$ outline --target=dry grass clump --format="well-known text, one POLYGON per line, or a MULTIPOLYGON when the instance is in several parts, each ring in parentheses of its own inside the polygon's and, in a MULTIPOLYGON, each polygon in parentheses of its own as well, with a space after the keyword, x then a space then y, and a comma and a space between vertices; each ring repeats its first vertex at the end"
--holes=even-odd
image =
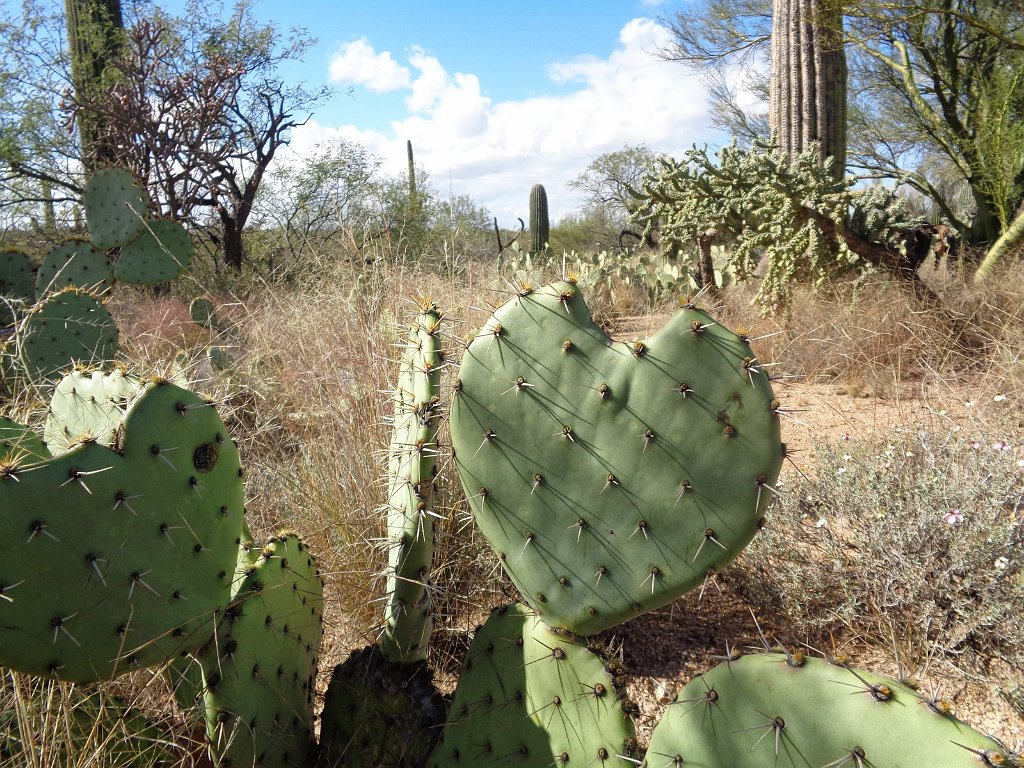
MULTIPOLYGON (((391 389, 397 376, 398 343, 414 311, 416 295, 429 296, 452 316, 445 324, 446 354, 457 364, 462 340, 472 325, 464 319, 482 314, 486 307, 471 309, 464 284, 456 288, 451 279, 413 269, 393 267, 336 276, 316 289, 278 290, 253 303, 240 336, 246 359, 274 356, 273 393, 246 404, 244 430, 240 437, 248 470, 249 510, 257 529, 272 530, 281 527, 298 529, 319 557, 321 570, 328 579, 328 615, 334 637, 347 646, 376 641, 383 619, 384 576, 386 560, 384 515, 386 452, 390 437, 391 389)), ((453 467, 448 458, 446 429, 442 428, 438 478, 433 507, 443 518, 436 533, 434 608, 439 630, 463 628, 485 607, 490 607, 494 581, 485 546, 472 525, 453 467)), ((446 394, 455 375, 450 369, 446 394)))
POLYGON ((759 359, 776 363, 776 372, 844 385, 850 394, 890 395, 903 384, 936 385, 972 383, 994 393, 998 391, 1024 393, 1024 354, 1020 340, 1024 334, 1024 274, 1009 270, 1004 277, 977 287, 960 276, 925 275, 941 296, 941 302, 916 298, 905 287, 880 274, 820 289, 798 288, 787 317, 753 319, 757 309, 751 305, 756 287, 745 285, 731 287, 714 300, 703 300, 722 321, 734 328, 749 327, 759 359))
POLYGON ((136 673, 118 681, 86 686, 44 679, 5 670, 0 678, 0 765, 24 768, 68 768, 75 766, 94 768, 181 768, 207 764, 203 756, 207 748, 202 733, 170 710, 168 703, 173 701, 168 688, 150 673, 136 673))

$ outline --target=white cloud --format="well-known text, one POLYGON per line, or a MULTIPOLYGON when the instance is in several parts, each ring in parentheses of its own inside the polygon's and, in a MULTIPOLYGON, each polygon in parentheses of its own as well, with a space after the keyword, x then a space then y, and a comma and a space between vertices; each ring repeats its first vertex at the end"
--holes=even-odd
POLYGON ((367 39, 363 37, 345 44, 330 60, 328 72, 330 82, 347 83, 364 86, 374 92, 394 91, 409 86, 410 74, 408 69, 398 64, 389 52, 377 53, 367 39))
MULTIPOLYGON (((655 51, 669 42, 670 33, 650 18, 637 18, 622 26, 616 47, 607 58, 585 55, 551 65, 548 74, 552 82, 561 86, 559 94, 496 102, 484 95, 478 76, 468 73, 449 73, 439 59, 416 47, 407 52, 406 107, 409 113, 391 122, 388 130, 363 130, 351 124, 329 129, 314 122, 295 130, 295 148, 336 136, 359 142, 384 161, 385 170, 404 173, 406 139, 412 140, 418 163, 426 169, 434 185, 444 192, 467 193, 509 226, 527 213, 529 188, 535 183, 546 184, 553 220, 580 207, 579 196, 566 186, 597 154, 644 142, 654 150, 679 154, 688 146, 721 139, 707 128, 707 103, 698 79, 677 64, 657 59, 655 51)), ((381 60, 366 40, 361 42, 371 56, 353 55, 351 61, 381 60)), ((394 75, 388 82, 397 83, 401 79, 394 75)), ((394 72, 404 70, 395 63, 394 72)))

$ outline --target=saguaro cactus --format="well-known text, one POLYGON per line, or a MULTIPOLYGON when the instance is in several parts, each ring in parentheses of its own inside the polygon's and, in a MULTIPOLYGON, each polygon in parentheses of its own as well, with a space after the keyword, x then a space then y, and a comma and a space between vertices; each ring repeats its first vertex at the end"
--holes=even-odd
POLYGON ((842 39, 842 14, 838 4, 828 0, 772 0, 770 122, 781 152, 793 159, 817 141, 822 158, 834 157, 832 169, 835 179, 842 179, 845 174, 846 150, 846 92, 847 68, 842 39))
POLYGON ((540 253, 546 248, 549 241, 550 232, 547 194, 542 184, 535 184, 532 188, 530 194, 530 222, 529 226, 531 238, 531 253, 540 253))

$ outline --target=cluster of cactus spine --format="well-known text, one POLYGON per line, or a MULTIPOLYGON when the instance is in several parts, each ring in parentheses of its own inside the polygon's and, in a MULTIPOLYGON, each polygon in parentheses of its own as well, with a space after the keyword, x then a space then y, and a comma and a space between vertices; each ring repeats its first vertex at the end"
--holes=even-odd
MULTIPOLYGON (((740 551, 760 528, 784 455, 777 422, 781 409, 747 341, 688 305, 660 333, 639 342, 614 344, 594 325, 576 284, 564 282, 540 289, 525 288, 489 319, 464 356, 450 415, 456 466, 478 522, 527 604, 497 610, 477 632, 463 667, 442 741, 430 755, 408 755, 409 764, 601 765, 638 761, 630 709, 617 694, 620 673, 578 639, 665 604, 710 577, 740 551)), ((56 385, 50 448, 20 424, 0 421, 0 537, 18 543, 0 562, 0 663, 11 668, 66 680, 91 681, 187 655, 199 664, 181 687, 201 700, 214 759, 222 765, 307 766, 314 760, 312 700, 322 624, 322 585, 315 562, 298 539, 287 534, 256 548, 245 526, 239 456, 210 403, 162 380, 139 386, 139 394, 81 372, 56 385), (87 406, 74 408, 66 401, 84 396, 87 406)), ((931 766, 1018 765, 1017 757, 951 718, 945 705, 865 673, 788 653, 733 659, 689 685, 654 732, 647 765, 863 766, 927 760, 931 766), (925 734, 911 749, 891 734, 925 734), (869 726, 858 733, 835 726, 852 721, 869 726)), ((421 663, 429 636, 430 494, 439 407, 439 312, 427 301, 413 327, 395 397, 395 443, 389 467, 389 587, 382 656, 421 663)), ((339 694, 321 716, 334 738, 351 738, 352 698, 339 694)), ((118 223, 104 237, 125 237, 118 223)))

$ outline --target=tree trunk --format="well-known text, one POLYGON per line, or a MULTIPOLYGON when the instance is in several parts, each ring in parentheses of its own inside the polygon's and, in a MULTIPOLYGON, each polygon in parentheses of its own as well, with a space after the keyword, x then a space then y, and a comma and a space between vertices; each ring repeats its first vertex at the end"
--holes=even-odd
POLYGON ((698 290, 705 290, 712 295, 717 294, 718 288, 715 278, 714 268, 711 250, 714 238, 717 233, 715 230, 707 230, 698 239, 699 254, 697 262, 697 269, 694 275, 694 281, 698 290))
MULTIPOLYGON (((108 63, 120 55, 122 50, 124 26, 120 0, 65 0, 66 31, 71 59, 72 79, 76 102, 81 105, 93 102, 100 94, 104 86, 104 72, 108 63)), ((101 167, 115 163, 117 159, 115 148, 102 140, 102 126, 92 112, 79 110, 77 116, 83 166, 88 174, 101 167)))
POLYGON ((982 283, 990 276, 994 268, 1006 254, 1018 247, 1024 242, 1024 205, 1022 205, 1016 216, 1003 233, 990 248, 975 273, 974 278, 975 283, 982 283))
POLYGON ((773 12, 771 44, 770 125, 781 152, 793 158, 817 144, 822 158, 833 157, 832 174, 838 180, 845 176, 846 148, 846 92, 847 70, 842 38, 842 11, 838 0, 772 0, 773 12))
POLYGON ((244 254, 244 248, 242 236, 242 228, 234 217, 221 214, 222 233, 222 240, 221 245, 225 265, 236 272, 241 271, 244 254))

